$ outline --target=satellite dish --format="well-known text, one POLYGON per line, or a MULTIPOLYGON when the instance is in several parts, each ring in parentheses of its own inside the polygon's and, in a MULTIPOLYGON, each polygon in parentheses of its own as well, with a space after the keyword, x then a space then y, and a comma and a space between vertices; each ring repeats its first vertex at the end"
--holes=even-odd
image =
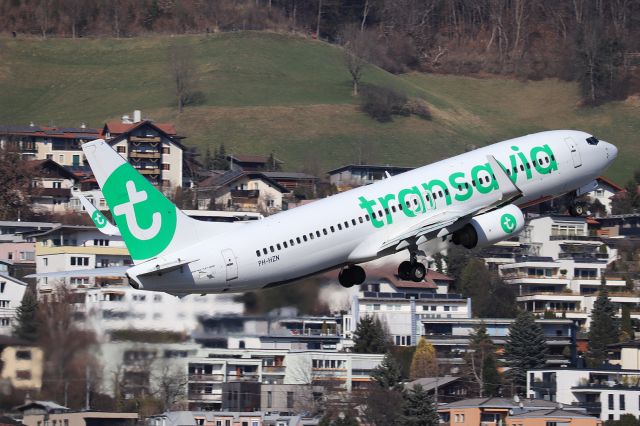
POLYGON ((513 399, 515 403, 519 403, 520 401, 520 399, 518 395, 514 395, 513 399))

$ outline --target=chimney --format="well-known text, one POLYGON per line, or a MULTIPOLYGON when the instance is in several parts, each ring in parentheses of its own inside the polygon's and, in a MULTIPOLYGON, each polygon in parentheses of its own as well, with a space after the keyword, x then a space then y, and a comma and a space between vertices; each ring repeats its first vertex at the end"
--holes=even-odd
POLYGON ((35 125, 33 121, 31 121, 29 125, 30 127, 34 127, 35 125))
POLYGON ((141 116, 141 110, 134 110, 134 117, 133 121, 134 123, 138 123, 138 122, 142 121, 141 116))
POLYGON ((122 123, 125 124, 131 124, 132 122, 129 115, 126 114, 122 116, 122 123))
POLYGON ((80 126, 81 129, 86 129, 86 123, 82 122, 80 126))

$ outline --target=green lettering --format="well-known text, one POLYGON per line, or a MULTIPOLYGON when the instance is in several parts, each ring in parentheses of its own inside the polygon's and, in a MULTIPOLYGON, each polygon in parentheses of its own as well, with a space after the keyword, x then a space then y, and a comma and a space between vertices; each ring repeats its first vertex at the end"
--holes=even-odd
POLYGON ((463 191, 467 191, 462 194, 455 194, 454 198, 459 201, 464 201, 470 198, 473 194, 473 187, 464 181, 465 175, 463 172, 453 172, 449 177, 449 181, 453 189, 454 188, 458 188, 458 192, 463 191), (462 181, 458 181, 458 179, 462 179, 462 181), (459 189, 459 187, 463 189, 459 189))
POLYGON ((541 174, 547 174, 551 172, 557 170, 557 162, 555 161, 555 157, 550 147, 546 144, 541 147, 535 147, 531 149, 530 155, 532 163, 534 164, 537 171, 541 174), (549 163, 543 161, 543 165, 539 164, 538 157, 540 153, 545 154, 541 157, 548 157, 549 163))
POLYGON ((398 194, 398 200, 402 205, 404 214, 408 217, 415 217, 417 212, 425 212, 424 200, 418 188, 415 186, 408 189, 402 189, 398 194), (411 194, 415 195, 421 202, 420 206, 416 209, 415 213, 413 210, 411 204, 406 201, 406 197, 411 194))
POLYGON ((476 188, 480 193, 485 194, 498 189, 497 181, 493 177, 493 172, 489 163, 484 163, 486 164, 476 166, 472 168, 471 173, 471 177, 476 183, 476 188), (486 176, 482 183, 479 181, 479 175, 481 171, 485 171, 489 176, 489 182, 486 182, 486 176))
POLYGON ((379 197, 378 199, 383 208, 386 213, 385 215, 386 215, 387 224, 392 224, 393 222, 392 216, 391 213, 389 206, 389 202, 396 199, 394 194, 387 194, 387 195, 383 197, 379 197))
MULTIPOLYGON (((430 204, 431 208, 436 208, 433 195, 437 191, 434 191, 434 187, 438 187, 441 191, 443 196, 445 197, 446 205, 451 205, 451 198, 448 189, 447 185, 442 181, 437 179, 433 179, 427 183, 423 183, 422 186, 427 192, 431 194, 430 200, 430 204)), ((440 196, 440 194, 437 195, 440 196)))
POLYGON ((375 200, 367 200, 365 197, 361 196, 359 198, 360 202, 359 206, 363 209, 366 210, 371 219, 371 222, 375 228, 380 228, 384 226, 384 222, 377 219, 374 216, 373 206, 375 206, 376 202, 375 200))

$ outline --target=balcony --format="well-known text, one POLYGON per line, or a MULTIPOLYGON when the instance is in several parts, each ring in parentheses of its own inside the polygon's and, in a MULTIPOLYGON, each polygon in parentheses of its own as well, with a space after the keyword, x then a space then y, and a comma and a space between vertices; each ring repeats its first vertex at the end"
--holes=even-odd
POLYGON ((129 141, 133 143, 157 143, 161 142, 161 140, 160 136, 153 136, 149 137, 141 136, 130 136, 129 141))
POLYGON ((232 374, 228 374, 227 377, 227 382, 253 382, 260 381, 259 374, 255 373, 244 373, 240 375, 232 374))
POLYGON ((230 194, 232 198, 241 198, 250 199, 259 198, 260 194, 260 190, 232 190, 231 189, 230 194))
POLYGON ((189 393, 188 395, 188 400, 199 401, 221 402, 222 398, 221 392, 216 394, 202 393, 189 393))
POLYGON ((593 235, 567 235, 557 234, 555 235, 551 235, 550 238, 551 241, 565 240, 572 241, 590 241, 601 242, 601 237, 593 235))
POLYGON ((150 159, 160 159, 161 157, 161 153, 157 151, 149 150, 131 150, 129 155, 131 158, 150 159))
POLYGON ((139 173, 143 175, 159 175, 160 173, 160 169, 158 168, 136 168, 139 173))
POLYGON ((71 190, 68 188, 39 188, 34 191, 34 197, 57 197, 70 198, 71 194, 71 190))
POLYGON ((585 409, 587 414, 599 417, 601 412, 601 403, 599 402, 572 402, 571 405, 573 407, 577 407, 585 409))
POLYGON ((223 382, 224 380, 224 374, 219 373, 217 374, 189 374, 188 379, 189 377, 189 381, 196 382, 223 382))
POLYGON ((263 374, 284 374, 285 372, 286 367, 284 366, 263 366, 263 374))

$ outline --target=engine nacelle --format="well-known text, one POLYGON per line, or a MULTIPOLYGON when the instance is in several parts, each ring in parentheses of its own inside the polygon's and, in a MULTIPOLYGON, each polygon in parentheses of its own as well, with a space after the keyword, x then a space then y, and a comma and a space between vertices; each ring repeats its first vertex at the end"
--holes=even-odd
POLYGON ((524 228, 525 220, 522 212, 516 205, 508 205, 497 210, 474 217, 471 221, 452 235, 452 243, 461 245, 468 249, 476 248, 477 246, 484 247, 509 238, 517 234, 524 228))

